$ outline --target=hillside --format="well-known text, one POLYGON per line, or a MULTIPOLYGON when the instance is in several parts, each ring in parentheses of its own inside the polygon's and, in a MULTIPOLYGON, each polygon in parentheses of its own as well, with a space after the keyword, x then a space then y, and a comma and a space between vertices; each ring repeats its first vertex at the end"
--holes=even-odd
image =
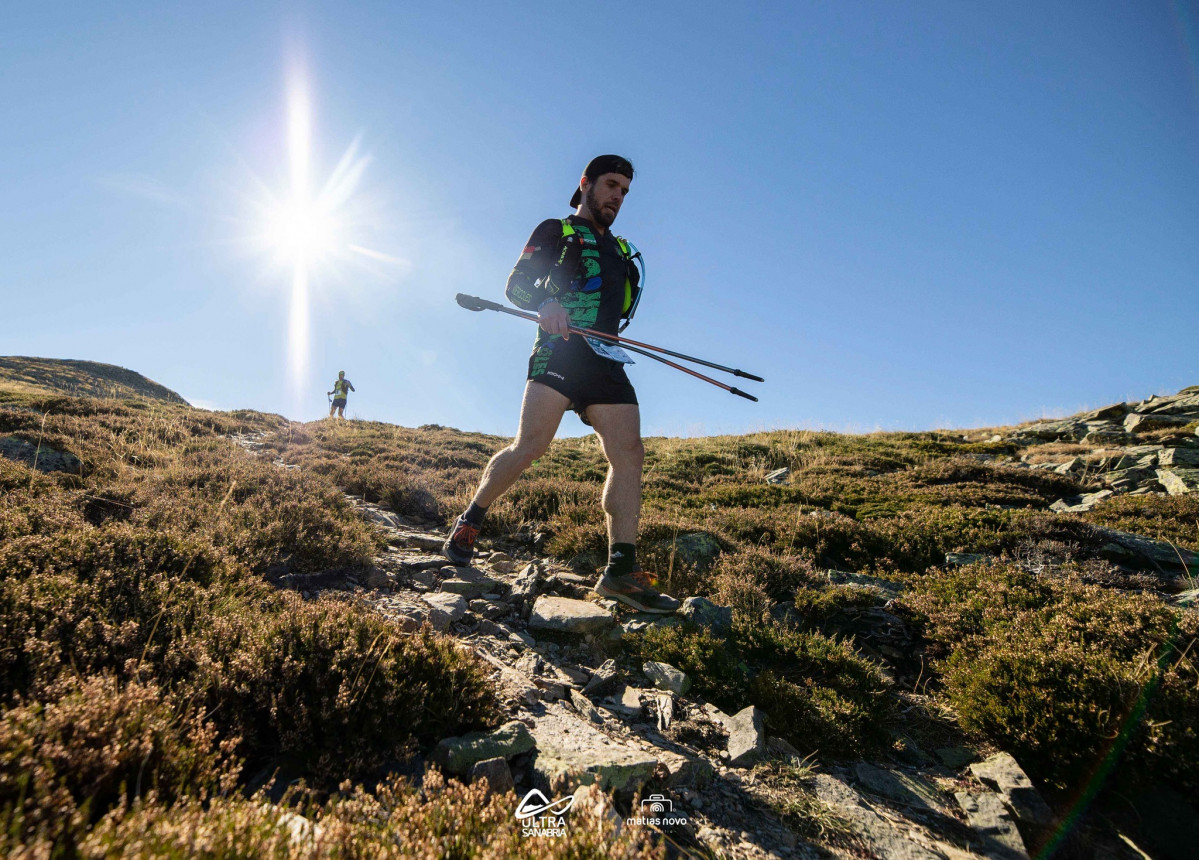
POLYGON ((0 439, 38 456, 0 461, 0 852, 81 855, 475 856, 984 857, 1183 857, 1195 843, 1199 755, 1199 678, 1192 658, 1198 633, 1199 497, 1195 491, 1199 389, 1010 429, 860 435, 791 431, 696 439, 648 438, 640 558, 686 606, 680 616, 647 618, 595 599, 589 590, 606 545, 599 496, 605 470, 596 437, 560 440, 491 511, 474 568, 451 568, 436 554, 446 523, 464 507, 482 466, 508 440, 433 426, 415 429, 373 422, 291 422, 273 414, 200 412, 178 403, 48 397, 0 382, 0 439), (551 800, 574 794, 561 836, 527 836, 512 812, 533 788, 551 800), (639 798, 662 793, 685 822, 644 827, 639 798))
POLYGON ((186 401, 175 392, 133 371, 113 365, 90 361, 40 358, 17 356, 0 357, 0 388, 13 392, 65 394, 78 397, 119 398, 145 398, 187 405, 186 401))

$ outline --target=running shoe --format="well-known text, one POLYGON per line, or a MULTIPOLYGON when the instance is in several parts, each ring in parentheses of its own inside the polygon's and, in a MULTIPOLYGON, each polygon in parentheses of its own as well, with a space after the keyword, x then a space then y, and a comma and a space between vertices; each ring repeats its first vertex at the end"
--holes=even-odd
POLYGON ((679 601, 660 592, 654 586, 654 578, 647 572, 639 569, 627 575, 620 576, 604 573, 594 587, 594 591, 601 596, 617 600, 639 611, 666 614, 675 612, 680 606, 679 601))
POLYGON ((474 545, 479 533, 479 527, 467 521, 464 514, 457 518, 451 531, 442 548, 443 555, 456 566, 463 567, 469 565, 474 553, 474 545))

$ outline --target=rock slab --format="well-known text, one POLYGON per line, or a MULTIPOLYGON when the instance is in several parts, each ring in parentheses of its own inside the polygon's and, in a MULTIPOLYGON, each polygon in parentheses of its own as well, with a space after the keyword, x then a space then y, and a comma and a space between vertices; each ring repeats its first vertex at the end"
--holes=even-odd
POLYGON ((1018 820, 1037 827, 1048 826, 1052 820, 1052 812, 1021 767, 1009 753, 1000 752, 981 762, 972 764, 969 769, 980 781, 996 790, 1015 814, 1018 820))
POLYGON ((652 681, 655 688, 682 695, 690 689, 692 681, 688 675, 667 663, 648 661, 643 666, 643 672, 652 681))
POLYGON ((688 597, 683 601, 677 613, 692 623, 719 631, 724 631, 730 629, 732 625, 732 608, 720 606, 702 597, 688 597))
POLYGON ((591 602, 560 597, 544 595, 536 599, 528 624, 529 629, 564 634, 582 635, 601 632, 615 623, 612 615, 601 607, 591 602))
POLYGON ((750 767, 762 758, 765 752, 767 739, 764 725, 765 713, 755 706, 749 706, 730 718, 727 725, 729 731, 728 748, 730 766, 742 768, 750 767))
POLYGON ((535 745, 534 737, 524 723, 514 720, 491 732, 474 732, 458 737, 444 739, 437 744, 430 756, 431 760, 449 773, 459 775, 468 774, 477 763, 497 758, 505 759, 532 750, 535 745))
POLYGON ((563 791, 581 785, 596 784, 608 791, 632 792, 641 788, 653 773, 658 763, 655 757, 636 747, 614 741, 588 723, 572 715, 559 705, 548 706, 545 714, 536 718, 532 732, 537 751, 533 764, 534 780, 542 790, 563 791))
POLYGON ((954 796, 965 815, 968 824, 978 834, 978 841, 970 847, 990 860, 1027 860, 1028 855, 1022 839, 1008 810, 997 795, 987 792, 979 793, 957 792, 954 796))
POLYGON ((429 621, 435 629, 443 631, 453 622, 462 619, 468 607, 467 600, 460 595, 449 593, 434 593, 422 595, 421 600, 430 606, 429 621))
POLYGON ((469 771, 469 780, 472 784, 481 779, 487 779, 490 793, 506 793, 515 789, 513 777, 506 758, 496 757, 475 763, 469 771))

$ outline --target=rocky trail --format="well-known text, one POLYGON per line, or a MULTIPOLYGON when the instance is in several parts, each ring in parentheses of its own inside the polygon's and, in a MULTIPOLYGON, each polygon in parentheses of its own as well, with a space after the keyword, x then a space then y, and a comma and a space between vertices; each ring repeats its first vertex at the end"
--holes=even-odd
MULTIPOLYGON (((1052 823, 1049 808, 1016 761, 1004 752, 985 757, 961 746, 925 751, 909 737, 901 736, 893 760, 844 763, 815 772, 786 741, 766 733, 764 713, 753 707, 732 715, 690 693, 690 678, 666 663, 637 664, 621 652, 622 638, 648 625, 674 625, 686 620, 718 628, 731 622, 731 611, 699 597, 687 598, 677 616, 642 615, 591 593, 592 581, 522 545, 482 542, 473 567, 452 567, 439 553, 444 536, 440 524, 409 520, 359 498, 346 496, 362 517, 385 530, 389 546, 370 569, 282 575, 277 583, 311 598, 331 589, 369 606, 393 622, 398 635, 410 635, 426 624, 453 637, 491 667, 507 720, 495 731, 443 739, 428 757, 446 772, 468 781, 486 778, 494 791, 514 789, 518 798, 536 787, 552 800, 573 793, 577 804, 595 804, 616 820, 643 815, 630 805, 658 794, 670 809, 660 830, 682 856, 772 857, 1027 858, 1026 844, 1042 844, 1052 823)), ((885 674, 902 673, 904 649, 912 645, 903 621, 883 607, 864 612, 858 638, 862 652, 879 659, 885 674)), ((1166 547, 1136 536, 1124 536, 1123 553, 1164 560, 1166 547)), ((903 586, 851 573, 830 571, 830 581, 852 581, 891 596, 903 586)), ((237 442, 256 456, 266 452, 257 437, 236 437, 237 442)), ((913 678, 901 677, 904 688, 911 689, 913 678)))

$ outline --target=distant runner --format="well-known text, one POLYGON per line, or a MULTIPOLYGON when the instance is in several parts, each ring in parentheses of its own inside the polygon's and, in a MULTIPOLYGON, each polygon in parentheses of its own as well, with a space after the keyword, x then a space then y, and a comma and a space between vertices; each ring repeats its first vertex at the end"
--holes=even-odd
POLYGON ((595 428, 610 466, 602 497, 609 539, 609 560, 593 590, 645 612, 674 613, 679 601, 658 592, 654 577, 637 564, 635 550, 641 500, 643 450, 637 397, 622 365, 629 357, 599 341, 567 333, 570 324, 616 335, 622 319, 632 318, 640 291, 640 274, 634 261, 638 254, 631 245, 608 230, 620 210, 634 174, 632 163, 617 155, 602 155, 590 161, 569 203, 576 211, 565 219, 548 219, 536 227, 507 282, 506 295, 518 308, 538 312, 540 327, 530 360, 517 435, 513 443, 490 459, 470 507, 457 518, 442 551, 455 565, 468 565, 488 507, 548 448, 567 409, 573 409, 584 422, 595 428))
POLYGON ((346 379, 344 371, 339 371, 338 378, 335 382, 332 391, 327 392, 327 396, 331 395, 333 396, 331 408, 328 417, 333 418, 336 410, 340 418, 345 419, 344 410, 347 402, 348 392, 356 390, 350 381, 346 379))

